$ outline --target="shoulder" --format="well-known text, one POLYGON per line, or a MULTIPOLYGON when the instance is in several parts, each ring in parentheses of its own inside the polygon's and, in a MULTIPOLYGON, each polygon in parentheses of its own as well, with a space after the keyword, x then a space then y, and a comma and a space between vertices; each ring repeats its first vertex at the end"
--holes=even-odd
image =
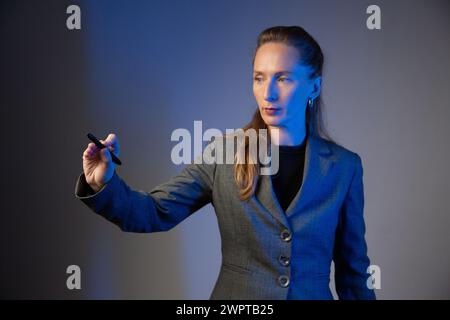
POLYGON ((323 144, 325 144, 330 151, 333 156, 335 160, 341 163, 344 163, 353 167, 362 166, 362 160, 360 155, 356 152, 342 145, 335 142, 320 138, 323 144))
POLYGON ((355 180, 358 184, 362 181, 363 173, 363 165, 362 160, 359 154, 352 150, 337 143, 323 139, 323 140, 327 147, 330 151, 331 157, 335 163, 335 169, 337 170, 338 174, 348 184, 349 188, 355 180))

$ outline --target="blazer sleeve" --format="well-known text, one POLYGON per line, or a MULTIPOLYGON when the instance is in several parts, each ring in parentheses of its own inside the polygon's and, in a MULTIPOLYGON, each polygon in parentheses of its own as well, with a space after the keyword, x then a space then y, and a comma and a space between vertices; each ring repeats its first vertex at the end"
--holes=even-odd
POLYGON ((370 275, 366 272, 369 265, 370 261, 367 255, 367 247, 365 239, 365 224, 363 215, 364 207, 364 195, 362 162, 360 156, 355 153, 356 164, 353 176, 346 196, 343 204, 341 208, 339 222, 336 232, 335 246, 334 250, 335 278, 336 289, 339 299, 345 300, 350 299, 375 299, 376 297, 373 289, 368 288, 367 281, 370 275))
POLYGON ((194 212, 211 202, 215 168, 215 163, 204 163, 199 164, 193 163, 186 165, 180 173, 172 177, 168 181, 157 186, 148 192, 131 189, 116 172, 106 185, 95 194, 85 180, 84 173, 80 174, 75 186, 75 196, 92 210, 115 224, 122 230, 126 232, 133 232, 146 233, 164 231, 171 229, 194 212))

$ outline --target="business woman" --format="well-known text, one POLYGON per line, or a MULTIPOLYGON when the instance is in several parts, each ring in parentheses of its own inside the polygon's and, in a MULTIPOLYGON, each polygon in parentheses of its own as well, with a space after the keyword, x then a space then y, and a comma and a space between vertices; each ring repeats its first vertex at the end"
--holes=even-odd
MULTIPOLYGON (((267 129, 269 133, 277 133, 279 153, 279 171, 273 175, 261 175, 261 163, 236 163, 232 165, 216 163, 187 164, 178 175, 146 192, 133 190, 119 177, 109 152, 119 155, 118 137, 112 133, 102 142, 109 148, 100 150, 91 142, 83 153, 83 171, 76 184, 76 196, 95 212, 116 224, 125 232, 155 232, 169 230, 206 204, 212 203, 218 220, 222 246, 222 263, 217 281, 210 299, 333 299, 329 286, 331 261, 335 262, 335 285, 340 299, 375 299, 375 294, 367 285, 369 261, 365 239, 363 176, 362 162, 359 155, 335 143, 326 135, 322 124, 320 100, 323 58, 320 46, 305 30, 297 26, 279 26, 264 30, 258 37, 253 63, 253 90, 258 106, 252 121, 242 129, 267 129)), ((216 139, 206 147, 213 149, 220 139, 216 139)), ((251 148, 245 148, 247 160, 251 148)), ((222 141, 231 137, 223 136, 222 141)))

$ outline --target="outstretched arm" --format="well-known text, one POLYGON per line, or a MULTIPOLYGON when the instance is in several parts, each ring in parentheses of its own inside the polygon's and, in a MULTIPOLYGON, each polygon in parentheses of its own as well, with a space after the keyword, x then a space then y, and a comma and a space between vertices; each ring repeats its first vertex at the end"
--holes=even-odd
POLYGON ((165 231, 171 229, 194 212, 211 202, 215 168, 215 164, 187 164, 181 172, 166 182, 155 187, 149 192, 133 190, 123 181, 115 171, 110 181, 95 193, 86 182, 84 174, 80 175, 76 184, 75 195, 92 210, 120 227, 123 231, 132 232, 152 232, 165 231))

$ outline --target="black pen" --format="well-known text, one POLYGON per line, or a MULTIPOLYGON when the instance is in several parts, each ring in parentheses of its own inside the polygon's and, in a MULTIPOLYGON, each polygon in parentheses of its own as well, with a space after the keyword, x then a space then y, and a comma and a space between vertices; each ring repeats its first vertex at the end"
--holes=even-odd
MULTIPOLYGON (((88 132, 87 136, 96 146, 97 148, 102 149, 107 147, 99 141, 93 134, 89 133, 88 132)), ((112 160, 115 164, 120 165, 121 165, 121 161, 115 156, 113 152, 112 152, 108 149, 110 152, 112 160)))

